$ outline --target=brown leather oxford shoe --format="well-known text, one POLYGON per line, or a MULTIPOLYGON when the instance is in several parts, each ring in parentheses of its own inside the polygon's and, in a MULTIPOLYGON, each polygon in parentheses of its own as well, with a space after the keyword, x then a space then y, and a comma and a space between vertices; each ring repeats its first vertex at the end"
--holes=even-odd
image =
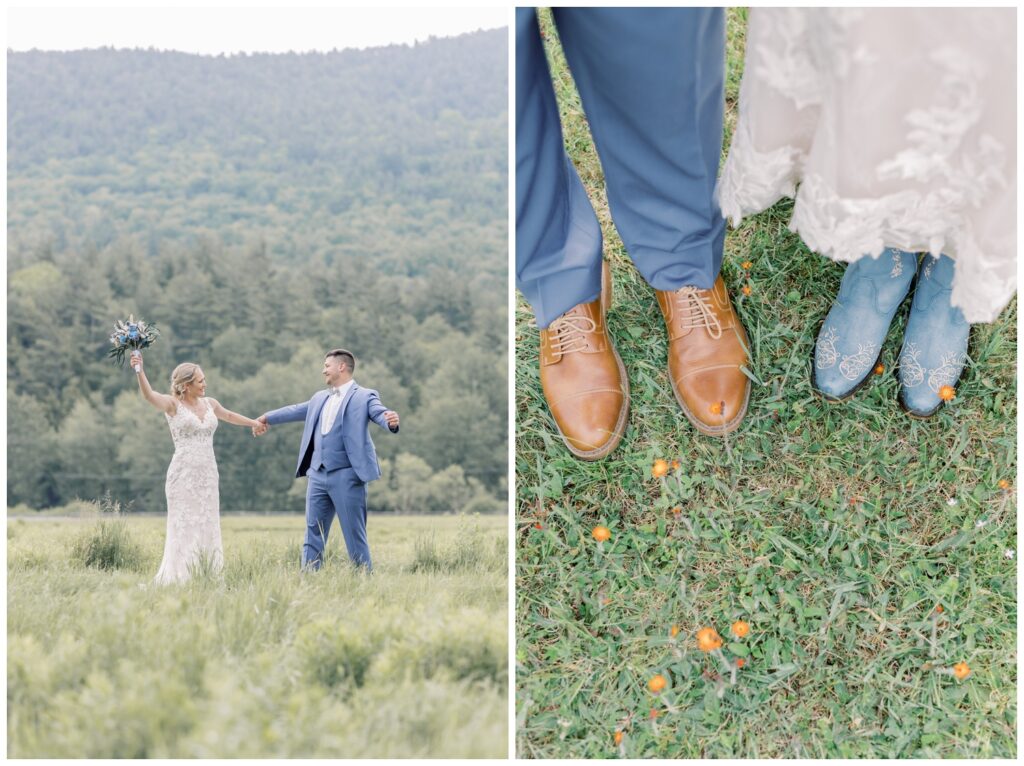
POLYGON ((683 288, 673 291, 655 291, 667 327, 669 340, 668 367, 674 393, 685 415, 698 430, 707 435, 723 435, 737 429, 746 412, 751 388, 750 380, 740 368, 749 363, 749 346, 745 331, 731 304, 723 279, 719 275, 712 289, 683 288))
POLYGON ((624 366, 607 332, 605 314, 611 302, 611 281, 609 268, 605 262, 602 272, 602 292, 598 299, 588 303, 579 304, 559 317, 540 333, 540 378, 546 400, 560 434, 571 453, 580 459, 592 461, 608 455, 619 443, 625 430, 629 405, 629 385, 624 366))

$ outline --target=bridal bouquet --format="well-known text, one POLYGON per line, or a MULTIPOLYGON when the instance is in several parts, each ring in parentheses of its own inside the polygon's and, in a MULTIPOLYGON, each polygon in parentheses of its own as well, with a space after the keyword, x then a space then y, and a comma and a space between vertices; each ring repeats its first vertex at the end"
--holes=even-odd
MULTIPOLYGON (((136 321, 131 314, 127 320, 120 320, 115 323, 115 332, 109 337, 112 344, 109 354, 120 366, 124 366, 126 352, 134 352, 148 347, 153 344, 160 335, 155 323, 147 323, 141 320, 136 321)), ((139 372, 139 368, 135 365, 135 371, 139 372)))

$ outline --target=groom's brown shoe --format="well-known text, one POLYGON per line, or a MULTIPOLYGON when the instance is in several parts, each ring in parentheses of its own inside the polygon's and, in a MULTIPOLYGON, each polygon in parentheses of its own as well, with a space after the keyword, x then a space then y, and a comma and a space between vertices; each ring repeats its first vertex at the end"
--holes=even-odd
POLYGON ((722 435, 737 429, 746 412, 751 388, 750 380, 740 368, 749 364, 749 346, 745 331, 731 304, 723 279, 719 275, 712 289, 683 288, 673 291, 657 291, 657 298, 667 326, 669 340, 668 367, 674 393, 685 415, 696 428, 706 435, 722 435))
POLYGON ((545 397, 561 437, 572 454, 584 460, 597 460, 609 454, 619 443, 625 430, 629 404, 629 386, 624 366, 612 343, 605 324, 605 314, 611 302, 611 281, 608 266, 605 262, 602 272, 602 292, 598 300, 579 304, 559 317, 540 333, 540 377, 545 397))

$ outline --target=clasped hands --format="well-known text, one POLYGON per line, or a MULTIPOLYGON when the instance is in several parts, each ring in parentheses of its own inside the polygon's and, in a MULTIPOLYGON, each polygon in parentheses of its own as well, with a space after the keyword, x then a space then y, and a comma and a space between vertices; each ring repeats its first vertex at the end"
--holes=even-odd
POLYGON ((269 429, 269 425, 265 414, 256 419, 259 425, 252 427, 252 435, 255 437, 265 434, 269 429))

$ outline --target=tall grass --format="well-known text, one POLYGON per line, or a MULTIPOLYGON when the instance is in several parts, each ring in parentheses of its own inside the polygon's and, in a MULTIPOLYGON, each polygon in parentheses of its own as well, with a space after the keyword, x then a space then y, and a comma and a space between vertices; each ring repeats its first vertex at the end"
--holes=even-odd
POLYGON ((431 532, 416 539, 411 571, 457 572, 478 569, 498 570, 506 565, 506 552, 505 541, 500 538, 492 542, 477 524, 464 521, 460 526, 456 534, 445 543, 439 542, 435 533, 431 532))
POLYGON ((222 577, 199 577, 182 586, 146 587, 159 563, 164 538, 161 519, 123 519, 142 551, 138 570, 90 568, 70 555, 89 520, 19 523, 8 549, 8 757, 133 757, 504 757, 507 751, 507 578, 505 562, 492 567, 486 555, 471 567, 413 571, 415 542, 432 530, 441 551, 456 551, 459 539, 477 537, 486 552, 506 537, 504 518, 371 518, 369 533, 376 571, 369 576, 349 566, 336 527, 324 567, 318 573, 301 573, 294 552, 304 530, 301 519, 245 517, 224 520, 225 565, 222 577))
POLYGON ((71 558, 85 566, 106 569, 115 569, 138 570, 142 563, 142 548, 132 537, 122 513, 122 508, 120 503, 111 499, 109 494, 98 503, 92 504, 94 513, 86 514, 86 518, 102 513, 103 519, 79 536, 72 545, 71 558))

